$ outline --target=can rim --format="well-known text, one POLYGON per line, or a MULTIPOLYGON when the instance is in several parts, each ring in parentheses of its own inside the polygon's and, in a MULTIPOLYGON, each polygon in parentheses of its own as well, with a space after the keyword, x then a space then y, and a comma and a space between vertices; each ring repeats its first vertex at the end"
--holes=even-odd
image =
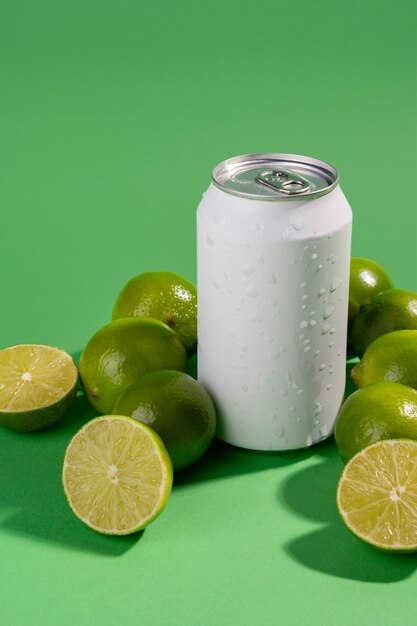
POLYGON ((302 200, 313 199, 329 194, 339 183, 339 174, 337 169, 326 161, 312 157, 289 153, 254 153, 236 156, 226 159, 214 167, 211 174, 212 181, 215 186, 221 190, 229 194, 254 200, 273 202, 304 201, 302 200), (313 166, 321 171, 329 181, 329 185, 322 189, 304 193, 299 195, 289 196, 257 196, 251 193, 247 193, 227 187, 218 180, 219 174, 225 170, 230 169, 232 165, 248 162, 267 161, 268 160, 284 160, 307 165, 313 166))

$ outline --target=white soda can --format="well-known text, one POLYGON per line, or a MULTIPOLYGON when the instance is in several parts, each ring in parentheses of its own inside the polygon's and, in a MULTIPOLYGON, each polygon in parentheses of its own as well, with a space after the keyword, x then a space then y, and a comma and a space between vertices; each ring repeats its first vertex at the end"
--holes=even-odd
POLYGON ((198 242, 198 378, 214 398, 218 414, 217 437, 236 446, 261 451, 280 451, 308 447, 332 434, 335 420, 344 395, 352 212, 338 182, 338 173, 331 165, 319 160, 297 155, 272 153, 241 156, 224 161, 213 170, 212 181, 198 208, 197 222, 198 242))

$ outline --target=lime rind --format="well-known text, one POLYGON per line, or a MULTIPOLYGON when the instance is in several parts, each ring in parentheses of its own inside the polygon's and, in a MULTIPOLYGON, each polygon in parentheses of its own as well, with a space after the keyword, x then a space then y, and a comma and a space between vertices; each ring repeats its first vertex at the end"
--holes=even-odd
MULTIPOLYGON (((68 445, 65 456, 62 475, 63 489, 69 505, 74 514, 85 524, 94 530, 102 534, 113 535, 129 535, 142 529, 155 519, 164 509, 167 505, 172 488, 173 476, 172 463, 164 445, 158 434, 148 427, 129 417, 117 415, 105 415, 93 419, 88 422, 75 434, 68 445), (75 465, 67 460, 71 450, 78 438, 82 438, 95 424, 105 421, 111 423, 118 420, 130 424, 147 437, 147 444, 151 443, 152 451, 156 453, 160 464, 162 475, 155 504, 150 512, 145 515, 138 515, 136 522, 129 527, 123 529, 116 526, 112 528, 102 526, 92 523, 91 516, 81 515, 79 508, 74 503, 74 496, 68 487, 67 480, 68 468, 75 465)), ((129 453, 129 445, 133 436, 132 430, 132 436, 124 450, 129 453)), ((134 493, 130 493, 130 498, 134 499, 134 493)), ((142 460, 138 454, 138 463, 142 460)), ((85 478, 91 481, 91 475, 85 478)), ((100 455, 99 447, 96 454, 100 455)), ((131 502, 127 504, 131 509, 131 502)), ((106 451, 100 450, 105 455, 106 451)))
MULTIPOLYGON (((407 443, 414 451, 417 459, 417 441, 405 438, 400 439, 388 439, 375 442, 359 452, 346 464, 338 481, 336 502, 339 513, 348 530, 355 536, 367 544, 384 551, 394 553, 409 553, 417 551, 417 469, 417 464, 413 463, 411 471, 406 480, 415 473, 415 500, 413 504, 414 509, 409 506, 402 506, 403 510, 409 511, 407 521, 414 519, 414 525, 416 540, 412 542, 404 542, 384 543, 373 538, 369 532, 361 532, 350 519, 350 511, 345 510, 341 501, 346 482, 349 481, 358 492, 361 485, 369 491, 369 483, 353 480, 348 476, 353 467, 361 460, 366 460, 371 450, 388 446, 392 446, 393 471, 390 477, 387 469, 382 465, 375 467, 376 475, 372 489, 380 492, 381 497, 380 502, 387 499, 386 512, 393 502, 396 512, 395 518, 400 526, 401 522, 397 504, 397 488, 403 488, 398 482, 398 459, 395 455, 394 447, 407 443)), ((364 505, 357 510, 371 511, 372 507, 368 492, 368 504, 366 504, 366 494, 363 499, 364 505)), ((384 516, 379 516, 376 524, 379 524, 384 521, 384 516)), ((401 492, 398 498, 401 499, 401 492)))

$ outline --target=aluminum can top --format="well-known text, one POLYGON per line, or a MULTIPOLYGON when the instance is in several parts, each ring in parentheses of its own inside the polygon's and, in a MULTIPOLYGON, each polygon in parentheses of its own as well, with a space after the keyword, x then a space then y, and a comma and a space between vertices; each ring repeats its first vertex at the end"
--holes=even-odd
POLYGON ((256 200, 269 201, 285 201, 311 199, 325 195, 337 186, 339 178, 337 170, 332 166, 324 161, 309 157, 299 155, 280 153, 262 153, 244 155, 231 158, 224 161, 215 167, 212 173, 213 184, 227 193, 256 200))

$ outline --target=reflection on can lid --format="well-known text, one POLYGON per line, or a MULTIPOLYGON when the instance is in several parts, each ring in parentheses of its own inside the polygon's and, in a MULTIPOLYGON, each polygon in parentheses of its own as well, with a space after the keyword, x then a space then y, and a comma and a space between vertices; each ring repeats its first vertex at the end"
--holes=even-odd
POLYGON ((339 177, 336 169, 324 161, 304 156, 280 153, 268 153, 244 155, 232 158, 220 163, 212 172, 213 183, 225 192, 235 195, 258 200, 277 201, 300 200, 320 197, 328 193, 337 186, 339 177))

